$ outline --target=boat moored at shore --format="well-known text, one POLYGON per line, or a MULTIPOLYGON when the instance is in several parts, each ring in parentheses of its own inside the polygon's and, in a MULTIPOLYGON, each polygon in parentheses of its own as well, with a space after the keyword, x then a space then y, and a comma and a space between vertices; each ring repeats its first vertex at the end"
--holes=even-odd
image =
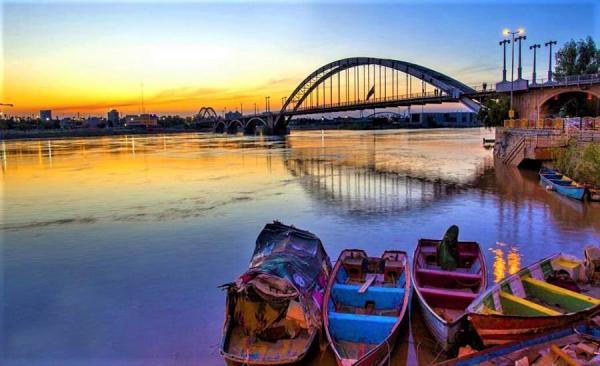
POLYGON ((465 309, 486 287, 487 277, 485 262, 479 243, 462 241, 457 242, 457 266, 453 269, 444 269, 440 266, 438 246, 441 244, 442 240, 420 239, 416 248, 413 260, 413 270, 414 290, 426 325, 440 346, 446 351, 452 350, 456 344, 457 336, 465 325, 466 317, 465 309))
POLYGON ((326 336, 333 351, 338 365, 343 366, 358 365, 362 366, 381 365, 389 359, 404 322, 408 320, 407 311, 410 293, 410 272, 407 255, 404 251, 388 250, 380 257, 370 257, 362 250, 347 249, 341 253, 334 267, 333 272, 328 284, 324 302, 324 320, 326 336))
POLYGON ((504 279, 481 294, 468 308, 469 320, 485 346, 497 345, 527 339, 539 334, 556 330, 597 314, 600 310, 600 289, 588 282, 582 261, 572 256, 564 254, 556 254, 535 263, 504 279))

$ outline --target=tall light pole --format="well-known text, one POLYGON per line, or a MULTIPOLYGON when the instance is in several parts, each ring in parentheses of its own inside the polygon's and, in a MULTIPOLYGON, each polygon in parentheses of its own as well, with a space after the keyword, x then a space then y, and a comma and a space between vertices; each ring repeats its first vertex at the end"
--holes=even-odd
POLYGON ((499 42, 499 46, 503 46, 503 63, 502 78, 502 82, 506 82, 506 44, 510 44, 511 42, 510 40, 506 39, 504 40, 499 42))
POLYGON ((526 40, 526 36, 525 35, 521 35, 515 39, 519 43, 518 62, 518 75, 517 80, 522 80, 522 45, 521 45, 523 40, 526 40))
POLYGON ((257 104, 256 103, 252 103, 254 104, 254 115, 258 114, 257 113, 257 104))
POLYGON ((557 41, 549 41, 545 43, 545 46, 548 47, 549 45, 549 57, 548 76, 548 83, 551 83, 552 81, 552 74, 553 76, 552 69, 552 45, 556 45, 557 43, 557 41))
POLYGON ((536 84, 536 50, 542 46, 539 44, 534 44, 529 47, 530 50, 533 50, 533 67, 532 80, 532 84, 536 84))
POLYGON ((514 51, 515 35, 517 34, 520 36, 524 35, 524 29, 520 27, 517 31, 513 32, 506 28, 503 32, 504 37, 510 35, 512 39, 511 44, 511 78, 510 99, 510 103, 509 118, 512 119, 514 118, 513 100, 514 82, 514 51))

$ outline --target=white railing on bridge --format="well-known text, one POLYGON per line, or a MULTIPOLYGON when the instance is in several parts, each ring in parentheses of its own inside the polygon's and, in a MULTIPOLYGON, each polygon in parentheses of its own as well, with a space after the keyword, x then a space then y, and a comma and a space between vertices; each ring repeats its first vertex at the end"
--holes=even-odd
POLYGON ((548 82, 548 78, 541 78, 534 81, 530 82, 529 86, 559 86, 582 85, 589 85, 597 83, 600 83, 600 74, 588 74, 584 75, 558 76, 554 76, 552 81, 548 82))
MULTIPOLYGON (((409 100, 428 99, 432 101, 446 99, 450 96, 448 94, 441 91, 433 91, 422 93, 424 92, 382 97, 374 97, 367 100, 347 101, 336 103, 331 103, 307 105, 308 99, 303 100, 303 106, 299 107, 295 112, 301 112, 313 110, 331 109, 333 108, 349 106, 366 106, 374 104, 399 101, 409 100)), ((297 103, 296 99, 293 103, 297 103)))

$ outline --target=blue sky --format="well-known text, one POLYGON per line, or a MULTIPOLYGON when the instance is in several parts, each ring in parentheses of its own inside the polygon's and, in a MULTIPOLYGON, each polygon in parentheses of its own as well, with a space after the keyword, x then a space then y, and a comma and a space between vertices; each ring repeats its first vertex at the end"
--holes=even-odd
MULTIPOLYGON (((142 81, 150 101, 156 96, 157 109, 184 113, 194 109, 198 103, 220 105, 234 104, 238 100, 249 105, 262 95, 284 96, 311 71, 328 62, 345 57, 360 56, 392 58, 421 64, 447 74, 469 84, 497 81, 500 75, 502 49, 498 45, 503 28, 525 27, 528 39, 524 44, 524 73, 529 78, 532 58, 528 46, 554 39, 561 44, 572 38, 578 39, 591 34, 598 42, 600 10, 594 1, 480 2, 411 2, 249 2, 128 2, 38 2, 4 1, 3 6, 3 26, 4 98, 22 106, 22 111, 39 109, 44 103, 54 108, 91 109, 126 104, 137 97, 142 81), (160 96, 171 98, 160 108, 160 96)), ((545 75, 548 50, 542 46, 538 59, 538 76, 545 75)))

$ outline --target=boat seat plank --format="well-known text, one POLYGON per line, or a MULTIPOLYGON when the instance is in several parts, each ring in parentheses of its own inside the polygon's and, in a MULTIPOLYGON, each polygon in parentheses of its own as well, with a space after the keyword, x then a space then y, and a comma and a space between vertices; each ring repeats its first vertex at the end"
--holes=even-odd
POLYGON ((477 294, 469 291, 453 291, 449 289, 443 289, 420 287, 419 290, 425 300, 431 307, 435 307, 453 309, 465 309, 477 296, 477 294))
POLYGON ((340 313, 336 312, 329 312, 329 328, 336 340, 374 344, 379 344, 389 335, 399 318, 396 317, 369 315, 340 313))
POLYGON ((549 315, 552 316, 556 316, 563 315, 559 312, 525 299, 524 299, 501 290, 499 294, 502 305, 503 313, 506 315, 543 316, 549 315))
POLYGON ((561 308, 571 312, 581 311, 596 305, 600 305, 600 300, 595 298, 578 293, 552 284, 529 277, 521 279, 528 293, 529 294, 550 304, 556 304, 561 308))
POLYGON ((361 293, 361 294, 366 292, 367 290, 375 280, 377 275, 370 273, 366 275, 368 276, 367 277, 365 283, 359 288, 358 292, 361 293))
POLYGON ((363 293, 359 293, 360 285, 334 283, 331 293, 334 302, 355 307, 364 307, 367 301, 372 301, 375 305, 375 309, 389 309, 400 308, 404 299, 404 288, 392 287, 371 286, 363 293))
POLYGON ((449 271, 434 269, 420 268, 415 271, 420 282, 433 285, 439 287, 472 287, 479 286, 481 282, 481 277, 477 274, 461 272, 449 271))

